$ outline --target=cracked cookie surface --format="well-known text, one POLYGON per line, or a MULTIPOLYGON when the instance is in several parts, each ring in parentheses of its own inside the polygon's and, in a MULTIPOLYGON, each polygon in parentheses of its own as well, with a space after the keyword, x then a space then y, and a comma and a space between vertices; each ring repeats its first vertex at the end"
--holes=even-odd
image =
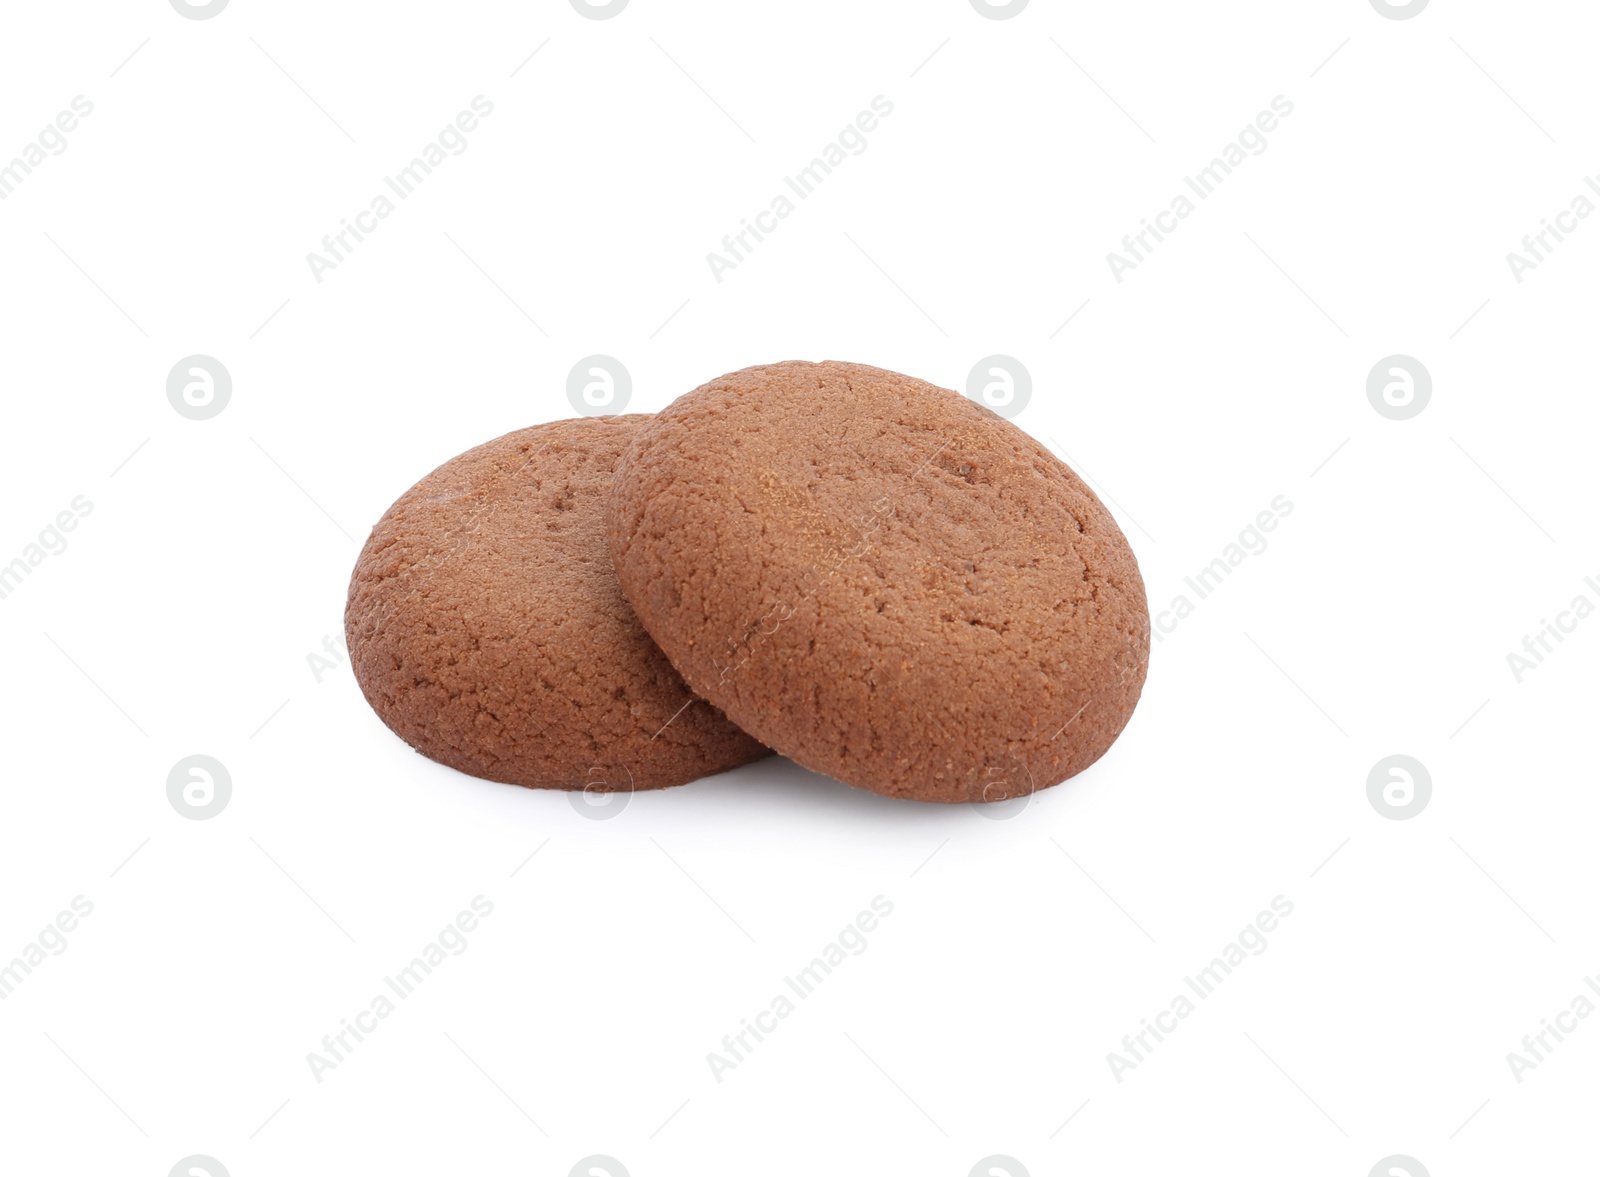
POLYGON ((1056 784, 1089 766, 1107 750, 1131 717, 1146 675, 1151 636, 1144 587, 1133 552, 1108 511, 1072 470, 1022 430, 964 397, 911 377, 863 365, 797 361, 743 369, 690 391, 644 425, 619 464, 607 512, 615 571, 638 616, 692 689, 777 752, 846 783, 894 796, 949 802, 1003 799, 1056 784))
POLYGON ((556 422, 516 431, 450 459, 403 494, 374 526, 352 574, 346 609, 346 640, 357 681, 377 715, 417 752, 471 775, 531 787, 622 791, 669 786, 717 773, 766 755, 768 751, 691 692, 639 624, 614 577, 604 534, 603 507, 619 457, 648 416, 630 415, 556 422))

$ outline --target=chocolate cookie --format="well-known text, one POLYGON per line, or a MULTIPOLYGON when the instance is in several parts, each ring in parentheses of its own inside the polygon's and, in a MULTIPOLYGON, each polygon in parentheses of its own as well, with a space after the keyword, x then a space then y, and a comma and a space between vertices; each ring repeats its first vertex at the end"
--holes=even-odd
POLYGON ((887 795, 945 802, 996 800, 1056 784, 1092 764, 1127 724, 1146 676, 1150 631, 1144 588, 1135 557, 1109 512, 1070 469, 1019 428, 958 394, 897 373, 855 364, 789 362, 732 372, 681 397, 643 427, 618 466, 607 515, 615 571, 640 620, 690 685, 748 732, 806 767, 887 795))
POLYGON ((355 566, 346 607, 346 634, 353 670, 370 705, 394 732, 425 756, 475 776, 524 786, 609 791, 665 787, 723 771, 767 754, 767 750, 690 692, 637 621, 618 587, 607 550, 602 511, 619 457, 648 417, 633 415, 554 422, 510 433, 449 460, 401 496, 376 524, 355 566))

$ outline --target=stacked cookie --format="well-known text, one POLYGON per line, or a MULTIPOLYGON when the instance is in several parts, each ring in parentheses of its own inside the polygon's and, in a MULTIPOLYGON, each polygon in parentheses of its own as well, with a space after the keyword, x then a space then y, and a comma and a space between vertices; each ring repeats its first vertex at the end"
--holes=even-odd
POLYGON ((354 569, 346 612, 347 641, 359 684, 380 718, 422 754, 473 775, 529 786, 608 791, 665 787, 736 767, 774 750, 835 779, 892 796, 943 802, 1004 800, 1061 782, 1099 759, 1127 723, 1145 681, 1150 635, 1144 588, 1133 553, 1108 511, 1074 473, 1022 430, 962 396, 909 377, 857 364, 790 362, 741 370, 701 386, 653 417, 585 418, 522 429, 450 460, 402 496, 376 525, 354 569))

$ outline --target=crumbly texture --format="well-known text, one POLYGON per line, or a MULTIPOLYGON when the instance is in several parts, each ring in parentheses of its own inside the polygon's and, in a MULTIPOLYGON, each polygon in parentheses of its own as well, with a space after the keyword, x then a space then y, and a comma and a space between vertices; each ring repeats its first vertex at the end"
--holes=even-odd
POLYGON ((1070 469, 1021 429, 957 393, 896 373, 856 364, 787 362, 727 374, 681 397, 642 428, 620 464, 607 513, 615 573, 641 621, 690 685, 752 735, 808 768, 886 795, 942 802, 998 800, 1055 784, 1088 767, 1107 750, 1131 717, 1145 678, 1151 637, 1145 591, 1134 554, 1107 509, 1070 469))
POLYGON ((622 791, 670 786, 729 769, 767 754, 767 750, 690 692, 637 620, 616 583, 605 540, 603 508, 619 456, 647 419, 646 415, 567 420, 513 432, 448 461, 401 496, 376 524, 355 566, 346 605, 346 637, 357 681, 378 716, 414 749, 437 761, 478 777, 532 787, 622 791))

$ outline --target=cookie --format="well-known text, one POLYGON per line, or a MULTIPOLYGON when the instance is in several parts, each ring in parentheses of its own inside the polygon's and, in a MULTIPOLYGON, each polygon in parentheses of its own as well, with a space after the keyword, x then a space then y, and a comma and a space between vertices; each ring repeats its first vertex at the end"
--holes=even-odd
POLYGON ((619 457, 648 417, 630 415, 563 421, 516 431, 450 459, 400 497, 373 528, 355 567, 346 604, 346 637, 352 665, 364 695, 385 724, 416 750, 441 763, 478 777, 532 787, 621 791, 669 786, 730 769, 768 752, 689 690, 637 621, 616 583, 605 540, 603 507, 619 457))
POLYGON ((963 396, 907 376, 857 364, 789 362, 740 370, 694 389, 643 426, 619 465, 608 508, 610 549, 618 579, 642 622, 690 686, 746 731, 809 769, 890 796, 945 802, 999 800, 1056 784, 1091 765, 1128 723, 1146 676, 1150 637, 1145 591, 1134 554, 1107 509, 1069 468, 1022 430, 963 396))

